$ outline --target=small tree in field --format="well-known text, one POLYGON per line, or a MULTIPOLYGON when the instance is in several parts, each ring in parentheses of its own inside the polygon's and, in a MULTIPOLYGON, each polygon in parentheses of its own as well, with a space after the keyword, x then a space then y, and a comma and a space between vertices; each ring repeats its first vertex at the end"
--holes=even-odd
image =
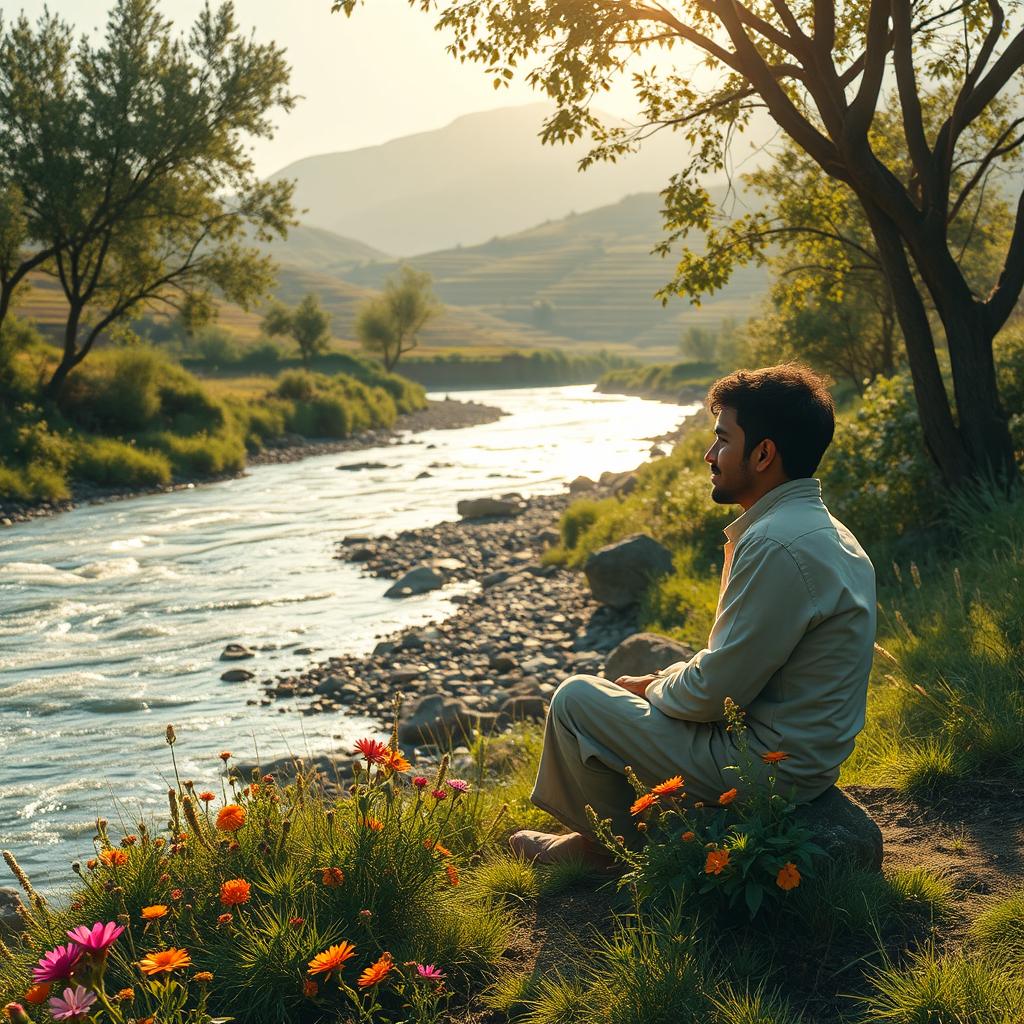
POLYGON ((264 332, 271 336, 288 336, 296 342, 304 366, 308 369, 311 359, 327 350, 330 339, 330 316, 322 307, 316 295, 308 293, 295 308, 290 308, 280 303, 274 303, 265 316, 261 325, 264 332))
POLYGON ((387 371, 391 371, 403 354, 417 348, 418 333, 429 319, 438 313, 439 307, 430 287, 431 277, 429 273, 417 271, 408 266, 403 266, 398 275, 388 279, 381 294, 365 301, 357 313, 355 328, 357 337, 365 349, 381 356, 387 371))

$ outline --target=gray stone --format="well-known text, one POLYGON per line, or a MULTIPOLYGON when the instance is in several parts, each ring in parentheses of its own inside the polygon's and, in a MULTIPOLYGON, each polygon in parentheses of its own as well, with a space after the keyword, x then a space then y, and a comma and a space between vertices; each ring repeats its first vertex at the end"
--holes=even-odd
POLYGON ((255 657, 255 652, 241 644, 235 643, 230 643, 225 648, 220 657, 221 661, 240 660, 255 657))
POLYGON ((419 566, 409 571, 386 590, 384 596, 397 598, 415 595, 442 588, 444 581, 444 576, 428 566, 419 566))
POLYGON ((317 682, 314 688, 315 693, 321 695, 337 695, 347 683, 347 680, 338 676, 329 676, 324 679, 317 682))
POLYGON ((575 495, 593 490, 596 486, 595 482, 588 477, 580 475, 568 484, 570 494, 575 495))
POLYGON ((671 573, 673 568, 671 555, 665 547, 647 535, 637 534, 623 540, 606 546, 593 553, 584 565, 584 570, 594 598, 598 601, 616 608, 624 608, 639 601, 654 578, 671 573))
POLYGON ((883 858, 883 837, 880 829, 865 807, 850 794, 834 785, 811 802, 798 808, 794 813, 796 820, 815 830, 815 841, 832 858, 847 858, 860 867, 880 872, 883 858))
POLYGON ((513 574, 508 570, 498 570, 483 577, 481 581, 481 585, 485 590, 504 582, 513 574))
POLYGON ((460 699, 440 694, 432 694, 422 698, 411 707, 409 715, 399 726, 399 739, 401 743, 430 744, 445 747, 453 740, 462 740, 478 727, 486 729, 495 723, 498 717, 495 713, 475 712, 460 699))
POLYGON ((0 936, 16 934, 25 930, 25 923, 17 908, 24 905, 18 890, 12 887, 1 886, 0 891, 0 936))
POLYGON ((516 667, 517 662, 510 654, 498 652, 492 655, 489 662, 489 667, 499 674, 507 673, 516 667))
POLYGON ((666 637, 651 633, 637 633, 627 638, 615 647, 608 656, 604 672, 605 677, 613 681, 622 675, 639 676, 657 672, 676 662, 690 659, 695 653, 690 647, 666 637))
POLYGON ((559 667, 559 663, 554 659, 542 654, 537 654, 523 661, 521 667, 524 673, 533 674, 549 672, 555 670, 559 667))
POLYGON ((244 682, 254 678, 255 673, 244 669, 231 669, 221 674, 220 679, 226 682, 244 682))
POLYGON ((338 465, 336 469, 342 471, 357 471, 383 469, 390 468, 387 464, 369 461, 367 462, 360 462, 338 465))
POLYGON ((506 517, 518 515, 524 510, 521 502, 512 498, 505 498, 499 499, 487 497, 461 500, 457 503, 457 512, 464 519, 474 519, 490 517, 506 517))
POLYGON ((499 705, 499 713, 509 718, 513 721, 543 721, 547 712, 548 701, 538 695, 515 695, 509 697, 499 705))

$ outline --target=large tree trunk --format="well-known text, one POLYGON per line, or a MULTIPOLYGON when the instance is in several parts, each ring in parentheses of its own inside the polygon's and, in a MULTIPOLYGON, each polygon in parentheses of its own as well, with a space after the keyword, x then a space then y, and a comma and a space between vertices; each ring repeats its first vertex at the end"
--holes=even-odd
POLYGON ((44 387, 42 393, 43 398, 49 401, 55 400, 59 394, 68 375, 85 355, 86 349, 78 351, 77 342, 81 313, 81 309, 72 306, 68 314, 64 332, 64 342, 62 358, 53 375, 44 387))

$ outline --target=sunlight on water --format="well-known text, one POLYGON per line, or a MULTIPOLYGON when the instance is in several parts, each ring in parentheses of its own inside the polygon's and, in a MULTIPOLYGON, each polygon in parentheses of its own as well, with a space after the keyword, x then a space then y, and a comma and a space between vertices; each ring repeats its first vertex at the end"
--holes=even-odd
POLYGON ((163 727, 172 720, 177 727, 179 766, 195 781, 214 782, 221 748, 251 760, 256 736, 263 761, 294 753, 345 750, 368 723, 353 717, 288 713, 246 706, 258 688, 221 682, 220 652, 228 642, 242 642, 258 650, 257 659, 242 664, 261 675, 293 672, 333 653, 369 650, 378 635, 450 613, 452 588, 397 602, 382 598, 388 582, 363 578, 356 567, 333 559, 336 542, 348 533, 385 534, 454 518, 458 499, 514 491, 527 495, 560 492, 572 477, 631 469, 646 457, 654 437, 676 426, 688 409, 623 397, 599 395, 586 386, 458 394, 498 406, 510 414, 496 423, 462 430, 426 432, 388 446, 257 468, 245 477, 186 491, 82 508, 54 519, 35 521, 0 534, 0 846, 11 847, 42 885, 65 878, 67 862, 89 851, 90 819, 111 814, 114 795, 130 815, 161 814, 170 764, 163 741, 163 727), (386 463, 387 469, 339 473, 337 466, 362 461, 386 463), (310 647, 319 653, 298 655, 293 650, 310 647))

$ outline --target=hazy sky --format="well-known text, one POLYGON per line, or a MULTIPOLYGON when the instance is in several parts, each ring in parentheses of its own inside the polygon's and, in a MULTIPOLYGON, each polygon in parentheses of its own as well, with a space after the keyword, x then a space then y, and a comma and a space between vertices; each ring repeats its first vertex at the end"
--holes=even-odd
MULTIPOLYGON (((292 68, 292 90, 305 97, 290 115, 279 117, 279 129, 274 141, 257 143, 254 152, 260 174, 268 174, 304 156, 377 144, 396 137, 443 126, 463 113, 542 100, 521 83, 495 92, 478 65, 460 65, 444 51, 446 39, 433 29, 432 19, 401 0, 370 0, 350 19, 330 13, 331 0, 235 0, 237 19, 261 40, 273 40, 286 48, 292 68)), ((102 26, 112 0, 51 0, 50 7, 85 32, 102 26)), ((202 5, 202 0, 162 0, 163 9, 180 25, 189 24, 202 5)), ((45 0, 0 1, 5 21, 22 9, 33 18, 43 11, 45 0)), ((602 96, 601 109, 627 117, 632 107, 627 90, 602 96)))

